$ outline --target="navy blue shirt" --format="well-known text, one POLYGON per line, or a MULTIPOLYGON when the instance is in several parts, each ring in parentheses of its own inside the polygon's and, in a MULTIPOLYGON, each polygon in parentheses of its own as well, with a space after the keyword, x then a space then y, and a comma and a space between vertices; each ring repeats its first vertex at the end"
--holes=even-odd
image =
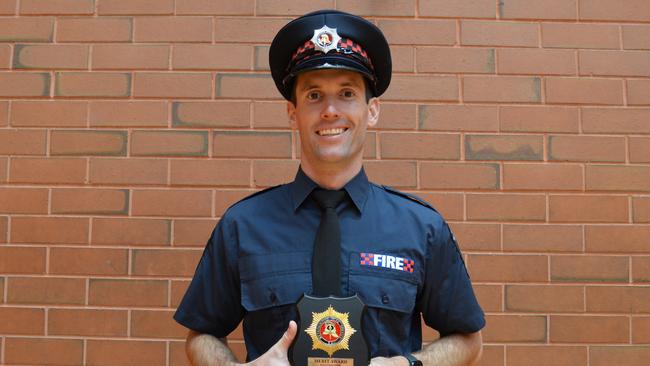
MULTIPOLYGON (((427 325, 437 330, 442 335, 477 332, 485 325, 484 315, 476 299, 459 249, 447 224, 434 209, 414 197, 367 181, 366 172, 362 171, 343 188, 351 198, 337 207, 341 231, 341 288, 343 297, 357 294, 368 307, 362 321, 364 334, 372 357, 383 356, 387 357, 413 352, 421 348, 421 315, 427 325)), ((235 204, 227 210, 210 237, 191 283, 174 317, 181 324, 195 331, 225 338, 242 321, 249 362, 261 355, 280 339, 289 322, 298 318, 295 304, 304 293, 312 293, 311 274, 312 248, 322 213, 310 195, 316 184, 300 170, 293 182, 259 192, 235 204)))

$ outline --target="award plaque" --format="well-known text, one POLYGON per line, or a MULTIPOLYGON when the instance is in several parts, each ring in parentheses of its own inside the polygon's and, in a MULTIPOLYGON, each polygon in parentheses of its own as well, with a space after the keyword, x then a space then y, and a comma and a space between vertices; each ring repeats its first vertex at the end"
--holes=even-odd
POLYGON ((313 297, 305 294, 297 304, 298 311, 300 318, 300 327, 297 334, 296 339, 289 352, 289 360, 293 366, 326 366, 330 365, 343 366, 367 366, 369 362, 369 351, 362 333, 361 319, 365 306, 357 295, 345 298, 330 297, 322 298, 313 297))

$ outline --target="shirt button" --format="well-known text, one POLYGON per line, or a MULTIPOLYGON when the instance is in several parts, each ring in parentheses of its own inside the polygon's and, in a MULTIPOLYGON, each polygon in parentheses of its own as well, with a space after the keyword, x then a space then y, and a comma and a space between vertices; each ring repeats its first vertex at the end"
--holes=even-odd
POLYGON ((385 294, 382 297, 382 303, 384 304, 388 304, 390 301, 389 296, 385 294))

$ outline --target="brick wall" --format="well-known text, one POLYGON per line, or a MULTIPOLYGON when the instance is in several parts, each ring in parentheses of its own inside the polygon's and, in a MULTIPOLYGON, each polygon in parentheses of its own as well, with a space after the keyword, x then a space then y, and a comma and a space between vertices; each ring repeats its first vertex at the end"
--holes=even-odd
MULTIPOLYGON (((382 28, 392 45, 395 75, 383 102, 380 127, 370 132, 366 168, 373 180, 422 195, 443 213, 457 234, 488 322, 484 332, 485 351, 481 366, 548 365, 569 366, 646 365, 650 355, 650 42, 650 2, 646 0, 406 0, 384 1, 315 0, 310 2, 281 0, 1 0, 0 11, 0 364, 185 365, 183 329, 170 320, 211 230, 228 205, 258 189, 290 180, 297 169, 299 148, 267 69, 268 46, 276 31, 292 17, 317 8, 334 7, 368 16, 382 28)), ((230 337, 240 356, 244 353, 240 330, 230 337)))

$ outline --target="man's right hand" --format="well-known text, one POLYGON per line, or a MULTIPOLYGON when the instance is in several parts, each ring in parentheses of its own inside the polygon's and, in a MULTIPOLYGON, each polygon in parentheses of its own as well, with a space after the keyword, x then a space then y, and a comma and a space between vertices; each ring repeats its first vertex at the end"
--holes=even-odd
POLYGON ((288 358, 288 350, 292 343, 297 333, 297 325, 295 321, 290 321, 288 328, 279 341, 274 345, 265 353, 256 359, 246 364, 249 366, 289 366, 290 364, 288 358))

